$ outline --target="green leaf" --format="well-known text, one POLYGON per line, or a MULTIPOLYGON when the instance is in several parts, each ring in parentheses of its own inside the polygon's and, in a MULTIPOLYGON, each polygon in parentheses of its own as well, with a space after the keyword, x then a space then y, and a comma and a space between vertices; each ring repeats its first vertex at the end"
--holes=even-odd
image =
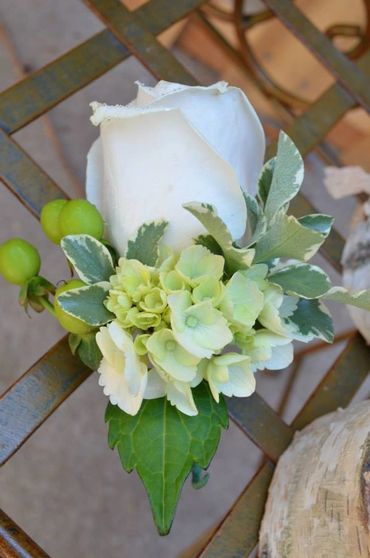
POLYGON ((73 316, 82 320, 92 326, 101 326, 112 320, 114 316, 103 304, 107 296, 110 285, 107 283, 96 283, 98 284, 83 287, 64 292, 58 296, 58 301, 65 312, 73 316))
POLYGON ((259 178, 258 185, 258 194, 259 198, 264 205, 267 200, 272 181, 274 169, 276 161, 276 156, 265 163, 263 167, 259 178))
POLYGON ((297 148, 290 138, 282 130, 279 135, 276 159, 274 167, 272 179, 265 204, 265 214, 268 220, 273 219, 279 210, 295 197, 299 190, 303 181, 304 173, 304 166, 302 158, 297 148))
POLYGON ((188 210, 191 214, 195 216, 208 231, 222 249, 228 271, 232 273, 240 269, 248 268, 251 264, 254 256, 254 250, 245 248, 236 248, 233 244, 233 240, 231 235, 225 224, 217 214, 216 210, 212 205, 194 202, 192 203, 184 204, 183 207, 188 210))
POLYGON ((73 355, 75 355, 79 346, 81 342, 81 336, 77 334, 70 333, 68 336, 68 339, 69 347, 73 355))
POLYGON ((81 336, 81 340, 77 352, 79 357, 83 363, 91 369, 95 371, 97 370, 99 366, 102 359, 102 354, 96 342, 96 334, 94 332, 81 336))
POLYGON ((332 216, 323 214, 312 214, 304 216, 298 219, 299 223, 306 227, 318 232, 325 234, 325 236, 328 236, 331 230, 331 228, 334 222, 334 218, 332 216))
POLYGON ((128 242, 128 246, 126 256, 127 259, 134 259, 138 260, 144 264, 151 266, 155 266, 158 258, 158 246, 168 224, 166 221, 157 221, 143 224, 139 229, 135 239, 128 242))
POLYGON ((303 263, 298 263, 279 268, 268 276, 270 281, 281 286, 286 293, 290 295, 296 295, 303 298, 312 299, 318 298, 325 294, 331 287, 331 283, 329 277, 322 269, 317 266, 303 263))
POLYGON ((100 242, 91 236, 83 233, 78 235, 69 235, 64 237, 61 242, 61 247, 68 260, 72 264, 80 278, 85 282, 91 284, 109 280, 110 276, 115 273, 113 265, 112 257, 108 249, 100 242))
POLYGON ((248 246, 254 244, 261 236, 266 230, 267 222, 261 207, 255 198, 244 192, 243 194, 247 209, 247 222, 249 234, 248 246))
POLYGON ((318 250, 325 240, 326 235, 318 232, 302 225, 294 216, 280 215, 267 231, 257 242, 255 247, 256 253, 254 263, 266 262, 274 258, 291 258, 306 261, 310 259, 318 250))
POLYGON ((338 303, 351 305, 356 307, 370 311, 370 289, 358 291, 359 292, 350 292, 346 289, 342 287, 332 287, 322 298, 333 301, 338 303))
POLYGON ((184 482, 191 471, 194 464, 198 464, 202 468, 207 468, 218 446, 222 429, 228 426, 228 418, 226 406, 222 399, 218 405, 212 397, 207 385, 204 381, 193 392, 195 402, 199 411, 198 415, 190 417, 180 412, 164 398, 144 401, 139 413, 135 416, 130 416, 111 404, 107 406, 106 419, 109 425, 108 436, 110 448, 117 447, 124 470, 129 472, 136 469, 147 491, 156 525, 160 534, 165 536, 170 530, 179 496, 184 482))
POLYGON ((314 338, 318 338, 330 343, 333 343, 334 335, 333 322, 330 314, 328 310, 320 300, 312 300, 300 299, 294 312, 288 317, 283 319, 286 326, 296 334, 296 338, 306 342, 314 338))

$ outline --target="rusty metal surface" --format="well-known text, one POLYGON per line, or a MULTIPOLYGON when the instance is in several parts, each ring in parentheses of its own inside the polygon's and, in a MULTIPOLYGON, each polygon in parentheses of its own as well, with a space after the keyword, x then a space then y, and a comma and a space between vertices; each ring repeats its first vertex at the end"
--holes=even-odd
POLYGON ((0 554, 1 558, 50 558, 50 556, 37 545, 16 523, 1 510, 0 511, 0 554))
POLYGON ((296 6, 291 0, 263 0, 267 7, 271 9, 294 35, 304 44, 342 84, 351 95, 370 113, 370 91, 366 77, 356 65, 347 57, 336 48, 329 38, 319 31, 311 22, 296 6))
POLYGON ((84 3, 93 10, 93 11, 111 31, 143 64, 153 75, 157 79, 167 79, 176 82, 185 83, 191 85, 195 85, 196 81, 177 59, 156 38, 146 27, 145 19, 141 15, 131 12, 118 0, 84 0, 84 3))
POLYGON ((28 438, 92 372, 77 358, 73 356, 69 348, 67 336, 59 342, 10 387, 0 398, 0 465, 4 464, 19 448, 28 438))
POLYGON ((16 142, 0 129, 0 178, 8 188, 30 212, 39 217, 42 206, 49 201, 58 198, 67 198, 66 194, 62 190, 46 173, 16 142))
MULTIPOLYGON (((104 30, 39 70, 31 74, 11 87, 0 93, 0 128, 9 133, 13 133, 43 114, 65 99, 105 73, 113 67, 130 56, 130 53, 108 30, 104 30)), ((154 35, 158 35, 172 25, 189 14, 194 9, 204 3, 205 0, 184 0, 173 2, 166 0, 152 0, 134 11, 145 21, 146 29, 154 35)))
MULTIPOLYGON (((4 132, 13 133, 101 75, 133 53, 157 78, 194 83, 193 79, 170 52, 157 41, 156 35, 201 5, 205 0, 152 0, 131 13, 117 0, 84 0, 111 30, 105 30, 0 94, 0 127, 5 131, 0 133, 1 177, 14 194, 37 216, 44 202, 65 195, 46 173, 4 132)), ((268 487, 273 471, 273 464, 288 445, 295 429, 301 428, 316 417, 349 402, 368 373, 370 351, 358 333, 353 337, 290 427, 256 394, 248 400, 230 400, 229 407, 230 414, 240 427, 264 452, 271 459, 261 467, 222 522, 208 546, 197 555, 209 558, 235 558, 248 556, 255 546, 268 487)), ((326 133, 358 102, 369 109, 370 94, 366 80, 370 72, 370 54, 366 51, 355 64, 336 49, 330 40, 314 27, 292 2, 285 0, 263 0, 279 17, 313 52, 339 80, 287 128, 287 132, 294 140, 305 155, 322 141, 326 133)), ((42 423, 91 373, 70 353, 66 340, 62 340, 11 387, 0 399, 0 462, 4 463, 42 423)), ((5 514, 1 516, 0 557, 47 557, 5 514)), ((339 271, 343 239, 334 230, 322 251, 339 271)), ((292 205, 292 211, 299 215, 317 210, 301 195, 292 205)))
POLYGON ((294 432, 256 392, 248 398, 231 398, 227 400, 227 403, 230 416, 233 420, 240 428, 272 461, 276 461, 281 454, 290 442, 294 432))

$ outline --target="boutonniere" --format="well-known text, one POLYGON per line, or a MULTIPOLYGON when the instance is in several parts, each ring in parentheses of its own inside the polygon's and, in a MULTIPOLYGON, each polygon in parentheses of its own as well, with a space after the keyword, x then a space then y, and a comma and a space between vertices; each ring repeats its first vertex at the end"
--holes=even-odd
POLYGON ((50 311, 69 333, 71 351, 97 373, 99 384, 109 400, 106 412, 109 447, 116 448, 125 471, 136 470, 146 487, 158 532, 168 534, 182 486, 191 471, 195 487, 205 484, 207 476, 201 472, 209 466, 228 421, 225 397, 249 397, 255 390, 258 369, 281 370, 293 361, 293 341, 309 342, 315 338, 333 342, 333 322, 325 302, 330 300, 370 310, 370 290, 351 293, 341 287, 334 287, 325 271, 309 262, 329 235, 333 220, 329 215, 315 214, 297 218, 289 214, 289 203, 298 193, 304 177, 303 161, 296 147, 286 134, 280 133, 276 156, 263 165, 265 143, 262 127, 252 106, 241 90, 220 83, 207 87, 190 87, 161 81, 155 88, 139 86, 137 98, 125 107, 93 103, 92 123, 100 128, 100 136, 88 154, 86 200, 53 200, 42 209, 41 224, 47 237, 60 246, 76 278, 55 286, 39 275, 40 259, 37 249, 22 239, 11 239, 0 246, 0 270, 6 279, 21 286, 20 302, 27 308, 50 311))

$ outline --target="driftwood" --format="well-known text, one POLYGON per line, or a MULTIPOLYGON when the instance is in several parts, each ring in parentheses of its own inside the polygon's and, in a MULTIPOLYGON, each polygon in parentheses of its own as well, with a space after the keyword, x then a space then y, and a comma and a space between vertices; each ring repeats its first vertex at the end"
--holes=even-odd
POLYGON ((260 558, 368 558, 370 554, 369 518, 370 508, 370 402, 363 402, 352 406, 345 410, 340 410, 320 418, 296 435, 291 445, 279 460, 270 488, 264 516, 261 527, 259 553, 260 558))
MULTIPOLYGON (((370 288, 370 174, 359 167, 351 166, 343 168, 326 167, 324 182, 327 189, 333 198, 338 199, 351 195, 361 196, 363 202, 368 195, 368 199, 358 207, 353 216, 351 230, 346 242, 342 257, 343 271, 343 284, 349 291, 359 291, 370 288)), ((370 344, 370 313, 364 310, 349 305, 348 310, 357 328, 364 337, 368 344, 370 344)))

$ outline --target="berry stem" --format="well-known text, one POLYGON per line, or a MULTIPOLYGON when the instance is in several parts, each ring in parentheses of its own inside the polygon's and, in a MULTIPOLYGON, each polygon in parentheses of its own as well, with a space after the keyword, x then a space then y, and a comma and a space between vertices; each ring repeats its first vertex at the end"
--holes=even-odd
POLYGON ((40 297, 39 300, 40 304, 55 318, 56 318, 56 315, 55 310, 53 305, 48 299, 44 297, 40 297))

